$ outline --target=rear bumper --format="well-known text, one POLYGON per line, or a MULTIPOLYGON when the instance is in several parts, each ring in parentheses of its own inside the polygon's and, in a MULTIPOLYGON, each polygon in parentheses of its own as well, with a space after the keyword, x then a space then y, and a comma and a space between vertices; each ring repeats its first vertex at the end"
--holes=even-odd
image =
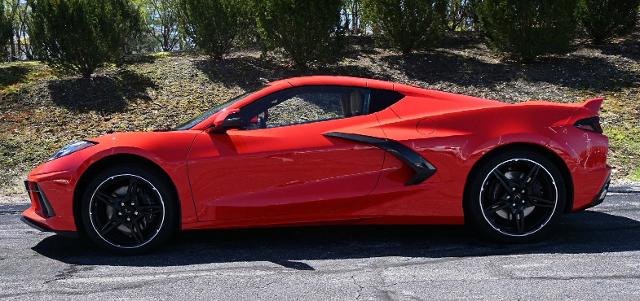
POLYGON ((591 192, 589 194, 588 199, 579 206, 574 207, 574 209, 570 212, 580 212, 586 209, 594 207, 602 203, 606 197, 609 187, 611 180, 611 169, 608 165, 606 168, 606 173, 601 176, 603 180, 599 181, 598 186, 592 186, 591 192))
POLYGON ((610 174, 605 182, 605 183, 599 191, 598 195, 596 196, 589 206, 584 209, 594 207, 602 203, 606 197, 609 188, 610 182, 610 174))

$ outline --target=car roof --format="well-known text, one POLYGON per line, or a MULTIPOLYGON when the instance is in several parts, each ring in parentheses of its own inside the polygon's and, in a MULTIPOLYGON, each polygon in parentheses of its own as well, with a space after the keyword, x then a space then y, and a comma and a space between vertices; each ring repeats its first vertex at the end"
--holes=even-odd
POLYGON ((425 94, 429 91, 417 86, 401 84, 388 81, 378 80, 365 78, 346 76, 317 75, 315 76, 303 76, 280 80, 269 83, 269 85, 277 85, 287 83, 294 87, 317 85, 332 85, 343 86, 364 87, 393 90, 410 94, 425 94))
POLYGON ((344 76, 327 76, 321 75, 319 76, 311 76, 297 77, 286 79, 285 80, 294 87, 312 85, 331 85, 346 86, 367 87, 367 79, 363 78, 344 76))

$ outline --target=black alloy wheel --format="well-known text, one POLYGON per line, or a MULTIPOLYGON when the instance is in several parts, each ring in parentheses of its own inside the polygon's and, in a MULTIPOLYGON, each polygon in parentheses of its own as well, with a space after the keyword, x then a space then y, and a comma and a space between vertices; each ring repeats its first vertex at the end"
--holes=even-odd
POLYGON ((530 235, 548 223, 557 207, 558 195, 555 181, 549 172, 541 165, 534 161, 526 159, 510 159, 495 167, 486 177, 483 184, 479 200, 481 204, 483 216, 493 228, 507 235, 520 236, 530 235))
POLYGON ((566 193, 565 182, 556 166, 546 157, 534 152, 524 152, 509 153, 498 156, 486 162, 475 175, 471 185, 475 185, 468 194, 466 200, 471 222, 477 225, 490 235, 502 240, 515 242, 526 241, 544 234, 557 220, 561 216, 566 200, 566 193))
POLYGON ((82 218, 85 231, 92 240, 102 247, 109 250, 125 254, 135 254, 147 251, 166 239, 176 227, 175 204, 173 194, 168 190, 166 181, 158 175, 138 167, 117 167, 103 172, 91 182, 84 194, 82 208, 82 218))

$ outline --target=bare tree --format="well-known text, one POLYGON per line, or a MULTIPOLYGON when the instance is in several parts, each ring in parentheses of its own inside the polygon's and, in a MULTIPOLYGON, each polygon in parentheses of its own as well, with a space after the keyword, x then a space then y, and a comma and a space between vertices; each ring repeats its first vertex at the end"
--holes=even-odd
POLYGON ((4 2, 5 12, 5 17, 11 25, 11 33, 9 41, 9 46, 10 60, 31 59, 32 55, 31 47, 29 41, 29 37, 27 32, 31 9, 27 0, 0 0, 4 2))
POLYGON ((179 13, 178 0, 140 0, 140 4, 146 16, 146 21, 154 39, 159 43, 162 51, 171 51, 175 50, 179 43, 181 38, 181 34, 179 31, 179 13))
POLYGON ((347 29, 349 30, 350 34, 357 35, 363 33, 362 26, 362 0, 345 0, 344 2, 343 13, 345 17, 345 24, 347 29))
POLYGON ((16 38, 15 20, 17 19, 18 11, 19 6, 21 1, 19 0, 5 0, 5 15, 8 20, 12 25, 12 32, 11 37, 9 41, 9 56, 10 54, 9 60, 12 61, 16 60, 18 57, 18 52, 20 52, 16 49, 19 42, 16 38))
POLYGON ((20 7, 18 12, 18 16, 16 21, 17 33, 18 41, 20 42, 18 48, 20 52, 24 57, 25 59, 29 60, 33 59, 33 52, 29 38, 28 31, 28 27, 30 20, 31 12, 31 8, 26 1, 20 7))
POLYGON ((449 0, 447 7, 447 19, 446 17, 447 25, 447 29, 451 31, 455 31, 459 30, 462 31, 475 30, 476 17, 474 11, 474 0, 449 0))

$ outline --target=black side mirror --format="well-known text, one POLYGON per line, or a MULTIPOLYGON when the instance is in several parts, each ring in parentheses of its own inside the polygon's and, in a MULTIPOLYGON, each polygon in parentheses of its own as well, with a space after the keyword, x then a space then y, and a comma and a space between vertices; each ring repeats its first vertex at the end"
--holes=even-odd
POLYGON ((225 119, 218 125, 214 126, 211 130, 211 132, 218 133, 223 133, 230 129, 238 129, 243 127, 244 123, 239 113, 240 112, 234 112, 225 117, 225 119))

